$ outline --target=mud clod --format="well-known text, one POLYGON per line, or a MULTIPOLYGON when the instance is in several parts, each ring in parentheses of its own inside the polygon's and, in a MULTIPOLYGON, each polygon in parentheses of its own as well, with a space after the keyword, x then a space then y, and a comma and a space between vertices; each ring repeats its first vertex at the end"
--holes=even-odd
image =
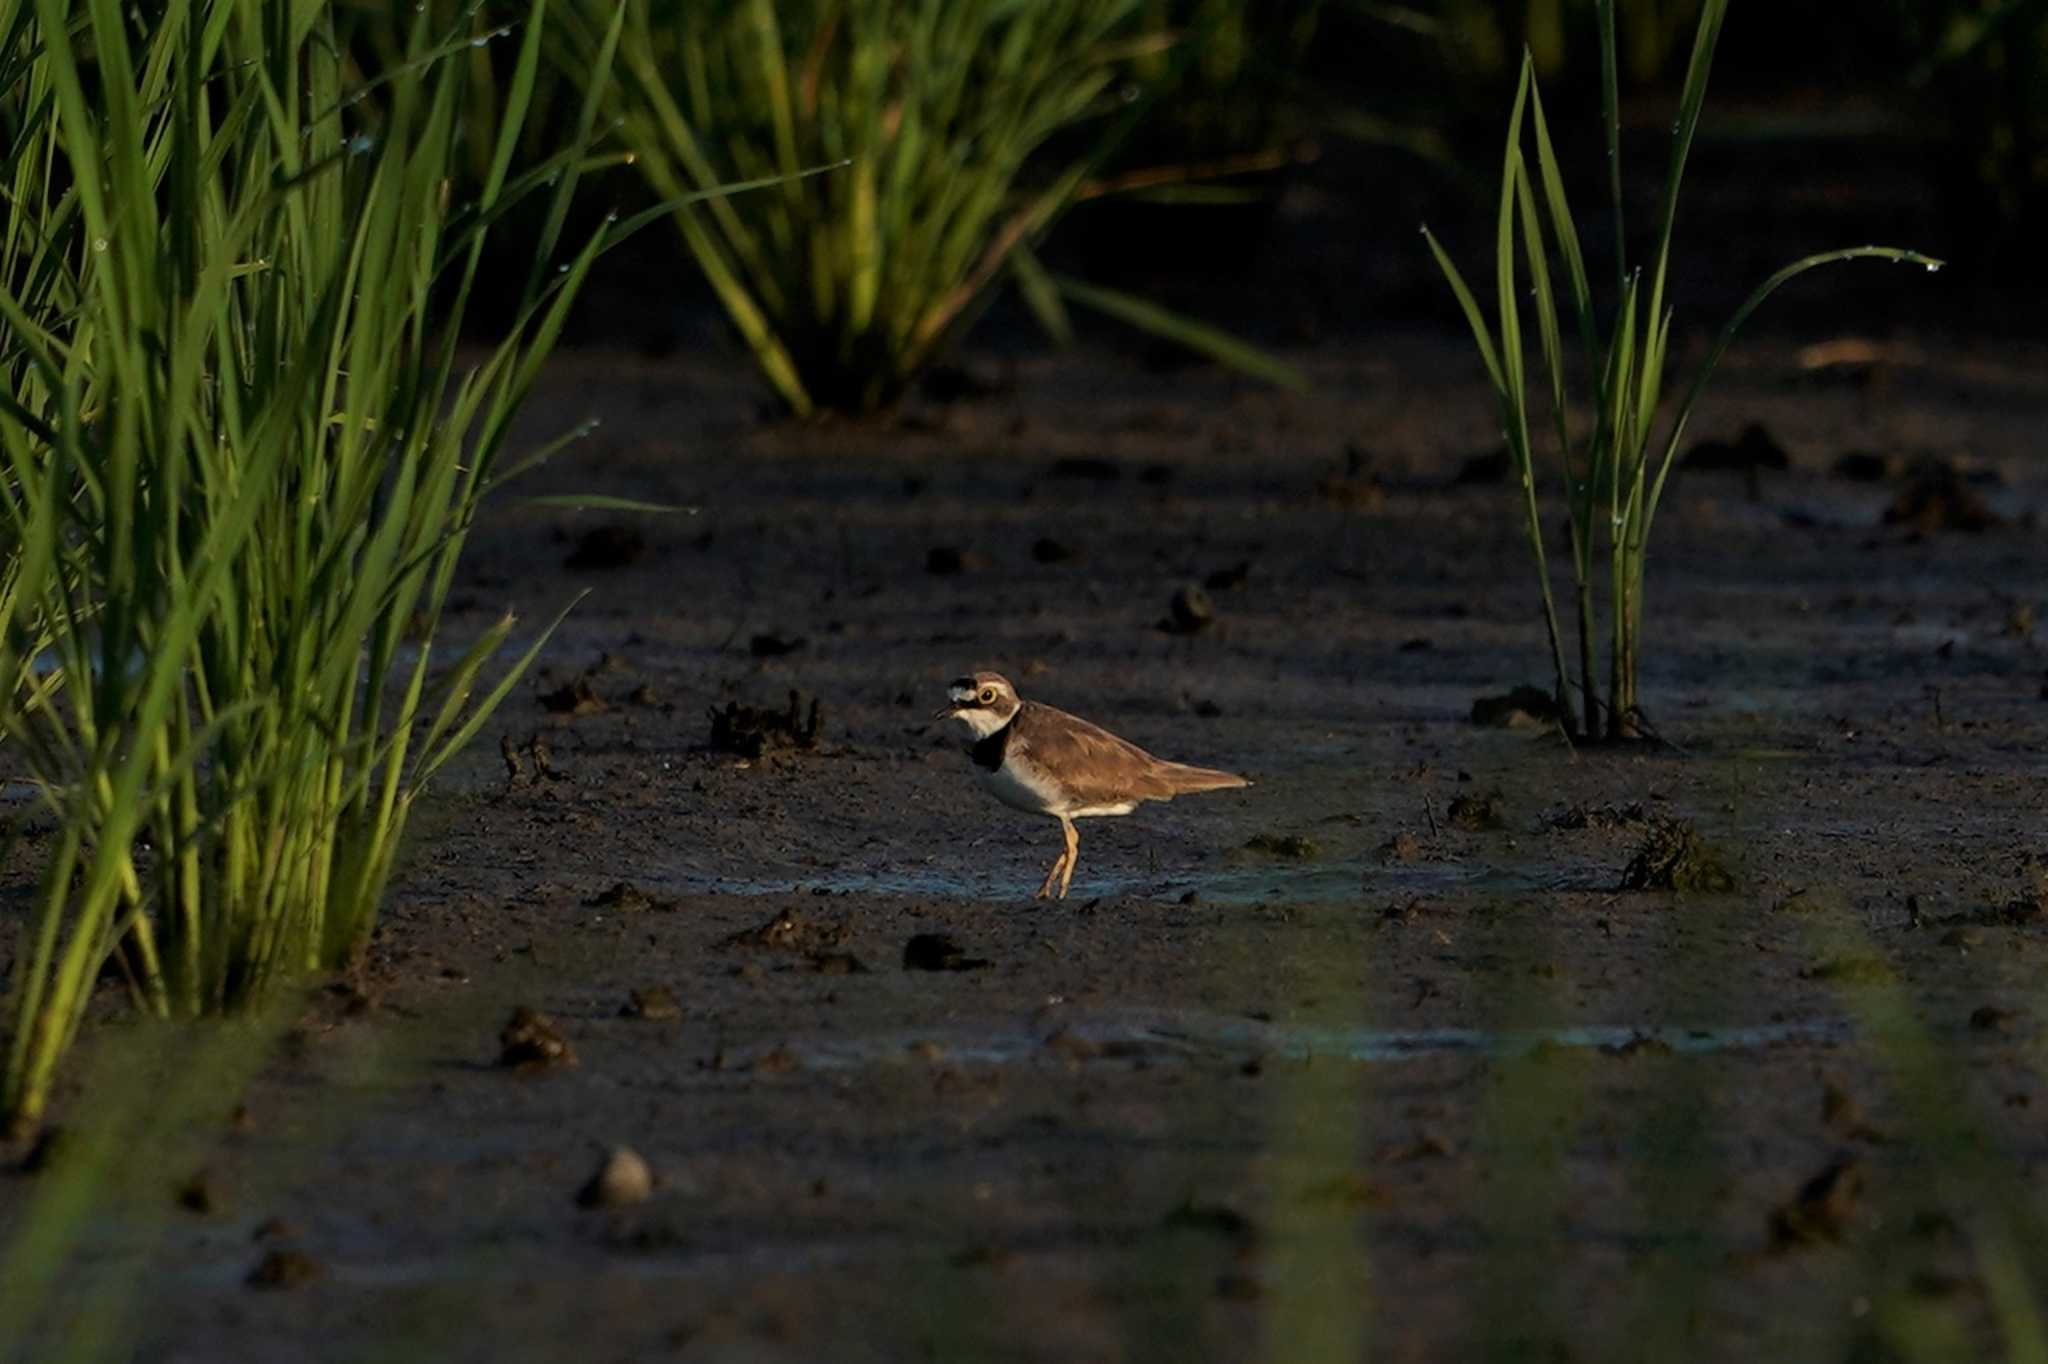
POLYGON ((1409 864, 1421 859, 1425 852, 1420 840, 1411 832, 1402 830, 1397 832, 1377 849, 1377 855, 1382 865, 1409 864))
POLYGON ((621 1207, 643 1203, 652 1196, 654 1185, 653 1172, 644 1158, 630 1148, 621 1146, 613 1149, 575 1196, 577 1204, 585 1208, 621 1207))
POLYGON ((928 574, 939 576, 953 576, 978 571, 986 566, 982 557, 973 551, 954 546, 933 546, 928 550, 925 567, 928 574))
POLYGON ((321 1264, 308 1254, 295 1248, 285 1247, 267 1252, 244 1280, 250 1288, 266 1290, 285 1290, 299 1287, 320 1277, 323 1272, 321 1264))
POLYGON ((731 935, 720 942, 719 946, 730 949, 764 950, 817 956, 841 947, 848 940, 849 930, 845 923, 819 924, 806 919, 792 909, 785 909, 760 925, 731 935))
POLYGON ((1561 714, 1552 694, 1532 686, 1522 685, 1505 694, 1478 698, 1474 701, 1471 712, 1471 722, 1478 726, 1514 729, 1548 728, 1561 722, 1561 714))
POLYGON ((583 907, 612 910, 624 913, 634 913, 674 908, 672 902, 656 900, 629 881, 620 880, 604 891, 583 901, 583 907))
POLYGON ((577 1061, 572 1047, 549 1017, 527 1006, 518 1006, 500 1033, 501 1050, 498 1065, 527 1072, 573 1066, 577 1061))
POLYGON ((174 1195, 177 1206, 183 1210, 201 1216, 209 1216, 221 1211, 225 1203, 219 1183, 209 1170, 202 1167, 178 1185, 174 1195))
POLYGON ((1681 467, 1687 470, 1750 473, 1761 471, 1782 471, 1789 468, 1789 456, 1761 423, 1747 424, 1736 441, 1703 440, 1694 445, 1683 458, 1681 467))
POLYGON ((577 715, 600 713, 609 709, 608 705, 596 692, 589 676, 585 674, 541 695, 539 699, 543 707, 551 713, 577 715))
POLYGON ((608 523, 591 528, 580 537, 575 548, 564 561, 564 567, 573 571, 598 571, 618 569, 630 565, 642 556, 646 548, 646 542, 640 531, 632 526, 616 523, 608 523))
POLYGON ((1982 532, 2002 525, 2004 520, 1992 511, 1979 493, 1971 487, 1953 464, 1945 460, 1928 459, 1918 462, 1882 517, 1885 525, 1902 525, 1926 534, 1944 531, 1982 532))
POLYGON ((1841 913, 1849 908, 1848 898, 1837 888, 1828 886, 1810 886, 1792 890, 1775 902, 1773 909, 1781 913, 1805 914, 1812 913, 1841 913))
POLYGON ((1835 460, 1830 469, 1830 477, 1849 482, 1878 483, 1895 476, 1898 471, 1896 461, 1878 453, 1861 450, 1853 450, 1844 453, 1835 460))
POLYGON ((941 934, 921 933, 913 935, 906 943, 902 959, 903 969, 926 971, 963 971, 989 968, 993 964, 989 959, 971 957, 949 937, 941 934))
POLYGON ((1243 1250, 1253 1249, 1261 1239, 1260 1227, 1249 1217, 1231 1207, 1189 1199, 1169 1211, 1160 1223, 1161 1230, 1171 1232, 1197 1232, 1217 1237, 1243 1250))
POLYGON ((1096 482, 1114 482, 1122 478, 1122 467, 1112 460, 1095 456, 1064 456, 1053 460, 1046 473, 1051 479, 1096 482))
POLYGON ((1205 590, 1197 585, 1189 584, 1178 589, 1169 602, 1169 616, 1158 625, 1160 629, 1170 634, 1191 635, 1200 632, 1214 623, 1216 615, 1213 603, 1205 590))
POLYGON ((711 731, 708 746, 712 751, 730 753, 755 761, 771 753, 815 749, 821 722, 821 708, 817 698, 811 698, 806 713, 801 692, 791 689, 786 710, 779 712, 731 701, 721 710, 713 707, 709 712, 711 731))
POLYGON ((1242 560, 1226 568, 1211 571, 1204 580, 1203 587, 1212 592, 1234 590, 1244 585, 1248 578, 1251 570, 1250 560, 1242 560))
POLYGON ((1880 1142, 1883 1138, 1869 1123, 1862 1107, 1848 1091, 1838 1084, 1831 1081, 1824 1084, 1821 1108, 1821 1118, 1824 1126, 1842 1136, 1880 1142))
POLYGON ((620 1016, 651 1022, 677 1020, 683 1015, 680 1004, 671 990, 657 985, 630 990, 627 1002, 620 1009, 620 1016))
POLYGON ((1357 511, 1378 511, 1385 506, 1388 496, 1386 489, 1377 476, 1347 477, 1331 475, 1318 481, 1314 491, 1319 498, 1335 505, 1357 511))
POLYGON ((1647 824, 1651 819, 1641 802, 1635 802, 1621 808, 1612 804, 1593 805, 1577 804, 1552 819, 1552 828, 1568 831, 1589 830, 1610 830, 1647 824))
POLYGON ((1034 561, 1040 564, 1048 565, 1068 562, 1076 557, 1076 552, 1072 547, 1058 540, 1048 537, 1042 537, 1034 542, 1031 553, 1034 561))
POLYGON ((1461 795, 1452 800, 1446 813, 1446 820, 1452 827, 1471 832, 1497 831, 1506 827, 1503 811, 1503 797, 1499 791, 1477 795, 1461 795))
POLYGON ((1983 1032, 2008 1032, 2019 1017, 2016 1011, 1987 1004, 1976 1008, 1969 1017, 1969 1025, 1973 1030, 1983 1032))
POLYGON ((1659 817, 1652 820, 1647 837, 1625 869, 1620 887, 1625 890, 1720 894, 1734 891, 1737 883, 1717 852, 1697 831, 1691 821, 1659 817))
POLYGON ((1313 839, 1297 834, 1260 833, 1250 838, 1243 847, 1248 852, 1287 860, 1302 861, 1316 860, 1322 856, 1323 850, 1313 839))
POLYGON ((1489 486, 1508 482, 1514 468, 1512 456, 1509 450, 1503 447, 1473 454, 1464 459, 1452 481, 1453 486, 1489 486))
POLYGON ((1856 1213, 1864 1182, 1862 1166, 1854 1157, 1840 1157, 1806 1182, 1791 1199, 1772 1211, 1770 1222, 1772 1245, 1779 1249, 1839 1242, 1848 1231, 1856 1213))
POLYGON ((1891 966, 1883 957, 1872 954, 1853 954, 1822 960, 1800 969, 1798 974, 1801 979, 1851 985, 1886 985, 1896 981, 1896 975, 1891 966))

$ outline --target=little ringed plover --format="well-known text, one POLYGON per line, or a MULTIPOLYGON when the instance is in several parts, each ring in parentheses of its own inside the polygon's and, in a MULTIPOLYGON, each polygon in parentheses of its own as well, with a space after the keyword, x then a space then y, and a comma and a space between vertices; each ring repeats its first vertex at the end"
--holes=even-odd
POLYGON ((1059 819, 1066 847, 1051 867, 1035 898, 1065 897, 1074 872, 1078 846, 1075 818, 1129 815, 1141 801, 1167 801, 1179 795, 1251 785, 1245 778, 1229 772, 1162 760, 1093 724, 1054 707, 1020 699, 1009 681, 997 673, 982 672, 954 680, 948 687, 949 703, 933 718, 959 721, 971 737, 969 752, 980 784, 999 801, 1016 809, 1059 819))

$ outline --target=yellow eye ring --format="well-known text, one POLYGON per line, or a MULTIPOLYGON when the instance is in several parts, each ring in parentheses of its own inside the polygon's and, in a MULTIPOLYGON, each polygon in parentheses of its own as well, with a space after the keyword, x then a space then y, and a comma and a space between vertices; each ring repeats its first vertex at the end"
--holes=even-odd
POLYGON ((996 691, 992 688, 985 688, 980 692, 979 699, 982 704, 992 704, 996 698, 996 691))

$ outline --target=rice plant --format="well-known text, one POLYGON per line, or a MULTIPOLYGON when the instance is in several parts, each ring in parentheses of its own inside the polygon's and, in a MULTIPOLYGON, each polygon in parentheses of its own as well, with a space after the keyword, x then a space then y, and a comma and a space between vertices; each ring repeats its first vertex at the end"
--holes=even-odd
POLYGON ((400 65, 369 79, 349 69, 335 7, 323 0, 183 0, 134 12, 105 0, 39 0, 0 18, 16 57, 15 137, 0 161, 11 209, 0 245, 0 542, 14 579, 0 603, 0 677, 25 679, 0 695, 0 725, 55 823, 18 963, 0 1113, 18 1128, 35 1124, 103 966, 118 963, 140 1008, 159 1017, 235 1009, 284 974, 344 963, 366 940, 415 800, 514 684, 548 633, 540 630, 493 683, 484 672, 517 628, 507 614, 451 658, 436 646, 442 607, 481 498, 546 451, 512 459, 507 432, 606 233, 555 260, 556 235, 579 169, 580 145, 518 176, 510 164, 544 42, 545 0, 526 10, 489 173, 472 202, 450 196, 468 63, 444 60, 494 36, 468 11, 452 32, 415 17, 400 65), (548 234, 523 282, 517 329, 468 369, 455 344, 486 232, 512 202, 551 186, 548 234))
POLYGON ((1647 278, 1641 265, 1630 267, 1622 206, 1615 0, 1599 0, 1605 126, 1618 302, 1604 317, 1593 301, 1591 283, 1535 79, 1533 60, 1525 56, 1509 122, 1495 233, 1496 305, 1491 322, 1447 252, 1425 226, 1424 235, 1462 309, 1498 399, 1502 430, 1521 484, 1523 519, 1533 555, 1555 676, 1555 702, 1566 731, 1586 738, 1633 739, 1644 732, 1639 693, 1646 558, 1655 514, 1694 406, 1739 327, 1778 287, 1823 264, 1862 258, 1916 263, 1934 271, 1941 263, 1911 250, 1870 245, 1810 255, 1774 273, 1743 302, 1718 335, 1660 431, 1673 312, 1666 291, 1679 189, 1702 109, 1727 0, 1709 0, 1702 6, 1681 98, 1647 278), (1576 722, 1564 641, 1554 597, 1537 491, 1535 415, 1524 343, 1524 284, 1518 277, 1518 255, 1526 269, 1563 492, 1570 516, 1570 554, 1578 643, 1579 718, 1576 722), (1590 420, 1576 419, 1567 391, 1573 362, 1563 329, 1574 321, 1590 420), (1596 679, 1596 595, 1605 596, 1608 642, 1606 695, 1596 679), (1563 269, 1569 312, 1560 306, 1552 271, 1563 269))
MULTIPOLYGON (((863 412, 885 407, 984 309, 994 287, 1010 276, 1056 333, 1066 329, 1062 285, 1030 252, 1143 108, 1125 77, 1132 60, 1172 41, 1137 24, 1140 0, 914 0, 628 0, 612 113, 640 171, 659 197, 671 201, 726 181, 790 175, 808 167, 843 163, 843 170, 744 200, 720 200, 678 210, 674 218, 691 253, 780 400, 799 417, 823 410, 863 412)), ((1183 343, 1243 364, 1250 349, 1220 344, 1214 331, 1175 329, 1183 343)), ((602 5, 581 5, 583 40, 571 58, 579 70, 598 45, 602 5)), ((1292 374, 1268 362, 1260 372, 1289 380, 1292 374)))

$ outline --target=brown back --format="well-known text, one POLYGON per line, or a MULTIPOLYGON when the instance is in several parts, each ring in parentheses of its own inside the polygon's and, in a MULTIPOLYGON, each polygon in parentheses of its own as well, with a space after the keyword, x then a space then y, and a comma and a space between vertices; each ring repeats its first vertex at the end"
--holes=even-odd
POLYGON ((1071 795, 1081 804, 1113 804, 1132 799, 1168 800, 1179 794, 1249 785, 1243 778, 1230 773, 1161 760, 1134 744, 1066 712, 1036 702, 1024 701, 1014 724, 1010 750, 1042 766, 1059 771, 1071 795))

